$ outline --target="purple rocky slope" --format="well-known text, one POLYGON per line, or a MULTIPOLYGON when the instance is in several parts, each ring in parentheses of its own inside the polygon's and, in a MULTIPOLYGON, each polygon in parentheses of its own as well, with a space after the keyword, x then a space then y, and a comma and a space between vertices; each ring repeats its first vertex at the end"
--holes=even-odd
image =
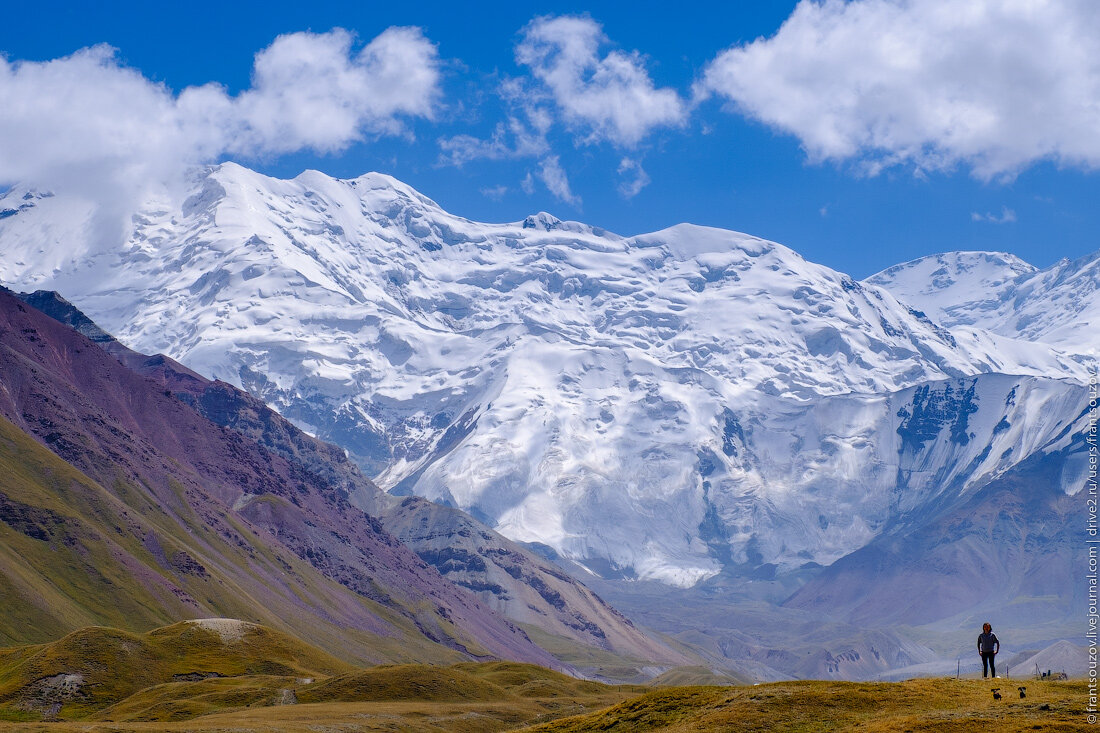
MULTIPOLYGON (((159 513, 153 523, 182 525, 197 539, 188 552, 198 566, 210 565, 233 576, 255 605, 264 607, 290 603, 298 608, 307 640, 312 622, 395 639, 411 636, 409 648, 430 647, 429 640, 469 658, 498 657, 555 665, 555 660, 520 630, 443 577, 382 528, 381 524, 350 502, 347 487, 280 456, 240 433, 213 424, 155 381, 128 368, 82 335, 4 292, 0 294, 0 413, 64 460, 115 493, 136 514, 159 513), (301 577, 300 564, 263 562, 267 557, 288 555, 307 562, 312 571, 343 586, 344 592, 337 606, 321 603, 304 591, 318 579, 301 577), (236 546, 253 559, 247 568, 227 568, 215 542, 236 546)), ((145 541, 156 543, 145 522, 116 530, 141 532, 145 541)), ((195 615, 208 615, 209 599, 190 598, 195 615)), ((352 655, 368 659, 369 651, 352 655)))

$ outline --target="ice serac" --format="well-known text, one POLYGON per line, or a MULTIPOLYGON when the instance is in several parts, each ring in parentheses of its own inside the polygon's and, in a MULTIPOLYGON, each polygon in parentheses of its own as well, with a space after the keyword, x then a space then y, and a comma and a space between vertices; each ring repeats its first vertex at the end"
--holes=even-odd
MULTIPOLYGON (((1088 378, 1082 360, 1057 348, 971 327, 952 331, 886 291, 808 261, 782 245, 731 231, 687 225, 629 238, 541 213, 511 224, 481 224, 452 215, 406 185, 379 173, 342 181, 312 171, 285 182, 227 163, 198 173, 185 203, 152 205, 135 216, 126 242, 100 243, 78 205, 41 197, 17 211, 14 189, 0 204, 17 212, 0 221, 0 278, 23 289, 56 288, 133 349, 167 353, 198 372, 243 387, 318 436, 338 444, 381 486, 396 496, 417 494, 467 511, 514 540, 542 545, 604 577, 649 578, 686 587, 729 567, 824 565, 864 545, 895 515, 920 512, 919 502, 961 491, 1023 459, 1033 443, 1020 435, 1048 435, 1057 421, 1007 399, 1011 390, 1061 405, 1077 398, 1063 390, 1088 378), (898 411, 910 410, 910 421, 967 404, 965 417, 902 441, 898 411), (982 375, 1013 374, 1010 386, 982 375), (49 243, 63 241, 68 255, 57 254, 49 243), (994 433, 1002 419, 1014 427, 994 433)), ((996 278, 1025 267, 1002 258, 996 278)))

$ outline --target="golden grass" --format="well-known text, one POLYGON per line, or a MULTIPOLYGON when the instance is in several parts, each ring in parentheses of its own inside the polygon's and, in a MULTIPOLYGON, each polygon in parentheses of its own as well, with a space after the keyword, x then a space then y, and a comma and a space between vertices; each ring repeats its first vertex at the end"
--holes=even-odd
POLYGON ((694 687, 661 689, 592 714, 567 718, 527 729, 533 733, 579 733, 583 731, 697 733, 712 731, 737 731, 747 733, 769 731, 800 732, 856 731, 875 733, 1059 731, 1096 729, 1086 721, 1086 686, 1084 682, 1023 682, 940 679, 922 679, 896 683, 857 683, 814 681, 791 682, 745 687, 694 687), (1019 699, 1016 687, 1021 684, 1027 686, 1027 699, 1019 699), (1000 686, 1003 699, 994 701, 990 688, 1000 686))
MULTIPOLYGON (((189 697, 190 705, 202 701, 195 691, 224 695, 220 704, 244 704, 234 709, 213 712, 185 721, 166 716, 154 721, 29 723, 0 723, 0 730, 105 733, 109 731, 159 731, 303 733, 321 731, 426 731, 483 732, 513 730, 556 732, 579 731, 702 733, 709 731, 779 732, 856 731, 880 733, 1071 731, 1094 729, 1085 718, 1085 682, 1027 682, 1028 699, 1019 700, 1014 683, 1003 682, 1004 699, 995 702, 990 692, 991 683, 978 680, 915 680, 899 683, 794 682, 745 687, 704 687, 668 688, 638 696, 636 688, 594 685, 599 694, 580 694, 566 698, 524 698, 505 685, 503 699, 466 701, 392 700, 281 705, 270 695, 293 679, 245 677, 234 680, 213 680, 177 686, 174 693, 189 697), (237 686, 241 699, 232 700, 228 691, 237 686), (252 703, 244 699, 253 692, 261 692, 252 703)), ((430 673, 416 685, 449 671, 471 676, 494 676, 501 670, 464 664, 448 668, 421 668, 430 673)), ((416 680, 415 668, 405 664, 393 676, 416 680)), ((533 675, 519 686, 551 678, 533 675)))
POLYGON ((378 730, 487 731, 515 729, 524 725, 601 709, 644 691, 639 687, 615 687, 579 680, 535 665, 507 662, 470 663, 442 666, 404 664, 357 668, 282 632, 230 619, 179 623, 141 635, 104 627, 84 628, 49 644, 0 649, 0 730, 101 731, 175 730, 378 730), (81 678, 75 689, 63 695, 42 685, 68 677, 81 678))
MULTIPOLYGON (((193 678, 257 676, 312 677, 344 673, 353 667, 286 634, 253 624, 242 624, 239 638, 223 639, 219 633, 194 622, 181 622, 142 635, 115 629, 95 627, 78 630, 53 643, 6 650, 0 657, 0 717, 26 717, 19 714, 48 708, 51 701, 63 702, 54 715, 71 719, 94 718, 107 708, 185 675, 193 678), (38 681, 61 675, 82 675, 80 692, 63 701, 42 692, 38 681)), ((201 707, 202 713, 225 709, 231 702, 219 705, 201 707)), ((190 698, 184 693, 188 688, 176 685, 175 698, 190 698)), ((231 697, 242 699, 236 706, 246 704, 239 690, 231 690, 231 697)), ((256 691, 247 702, 254 702, 266 696, 256 691)), ((171 718, 178 719, 182 716, 177 710, 171 718)))
POLYGON ((1086 720, 1086 682, 1026 681, 1027 699, 1019 699, 1016 681, 924 679, 895 683, 805 681, 730 687, 698 686, 661 688, 605 685, 576 679, 535 665, 510 662, 463 663, 446 666, 400 664, 357 669, 287 634, 251 624, 219 622, 183 622, 142 635, 106 628, 81 629, 54 643, 0 650, 0 730, 105 733, 109 731, 299 732, 332 731, 443 731, 476 733, 519 729, 555 733, 591 731, 691 733, 713 731, 816 733, 834 731, 895 732, 1072 731, 1094 728, 1086 720), (52 712, 25 703, 41 698, 41 680, 72 674, 83 675, 83 687, 52 712), (1004 699, 994 701, 990 689, 999 686, 1004 699), (45 723, 44 715, 60 719, 45 723))

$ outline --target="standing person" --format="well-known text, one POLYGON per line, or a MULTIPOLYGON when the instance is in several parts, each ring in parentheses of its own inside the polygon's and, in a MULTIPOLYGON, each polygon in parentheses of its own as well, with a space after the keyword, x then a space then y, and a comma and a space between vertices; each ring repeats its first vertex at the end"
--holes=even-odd
POLYGON ((980 634, 977 641, 977 647, 983 663, 983 678, 990 676, 996 678, 995 661, 995 656, 999 651, 999 641, 994 633, 993 635, 991 626, 988 622, 983 625, 983 633, 980 634))

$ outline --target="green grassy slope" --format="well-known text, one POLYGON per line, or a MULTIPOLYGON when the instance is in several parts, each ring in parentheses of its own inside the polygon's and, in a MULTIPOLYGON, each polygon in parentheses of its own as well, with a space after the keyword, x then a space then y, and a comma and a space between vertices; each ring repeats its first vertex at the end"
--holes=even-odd
POLYGON ((356 668, 289 635, 265 627, 227 618, 183 622, 142 634, 102 627, 83 628, 53 643, 0 649, 0 720, 26 731, 48 724, 51 730, 70 730, 68 726, 110 722, 113 730, 142 729, 147 725, 194 720, 198 730, 206 724, 200 720, 238 716, 238 726, 247 731, 257 717, 270 720, 294 706, 293 717, 319 725, 348 716, 382 716, 404 729, 427 717, 451 719, 460 731, 470 721, 482 721, 469 730, 496 730, 600 708, 640 693, 642 688, 609 686, 578 680, 535 665, 508 662, 464 663, 450 666, 402 665, 356 668))
POLYGON ((108 626, 139 632, 186 618, 219 617, 242 618, 293 633, 350 661, 362 663, 421 661, 457 662, 462 655, 426 640, 406 617, 325 577, 305 561, 275 549, 230 515, 235 535, 225 538, 180 502, 168 512, 125 476, 118 476, 111 492, 69 465, 0 416, 0 646, 45 642, 85 626, 108 626), (383 636, 360 629, 351 619, 370 617, 397 633, 383 636))
MULTIPOLYGON (((136 524, 147 532, 152 528, 97 484, 68 465, 0 417, 0 595, 3 611, 0 615, 0 644, 47 641, 78 627, 95 624, 147 629, 196 612, 173 593, 177 581, 158 569, 151 555, 127 529, 136 524)), ((161 551, 175 557, 183 548, 169 542, 161 551)))
POLYGON ((312 677, 343 673, 351 666, 288 635, 257 625, 226 619, 182 622, 141 635, 105 627, 84 628, 55 642, 9 650, 0 658, 0 705, 13 711, 37 712, 59 717, 86 718, 154 685, 213 678, 258 675, 273 677, 312 677))

